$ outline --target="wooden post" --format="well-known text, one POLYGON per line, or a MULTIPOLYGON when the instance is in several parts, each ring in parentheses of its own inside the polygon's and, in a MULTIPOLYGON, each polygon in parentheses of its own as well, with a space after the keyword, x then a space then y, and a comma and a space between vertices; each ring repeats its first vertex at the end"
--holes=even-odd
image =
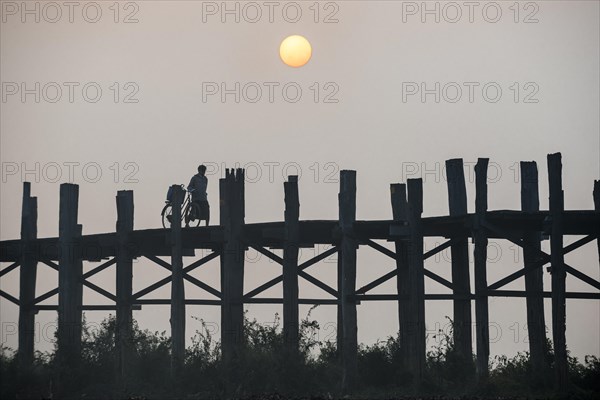
MULTIPOLYGON (((409 369, 407 352, 408 348, 407 333, 409 331, 411 318, 410 309, 410 305, 408 299, 410 285, 408 271, 408 240, 396 240, 395 243, 397 278, 397 292, 399 296, 398 303, 399 332, 400 352, 400 357, 403 368, 409 369)), ((390 188, 393 220, 397 222, 403 221, 407 221, 407 211, 406 184, 390 184, 390 188)))
MULTIPOLYGON (((464 297, 453 300, 454 330, 454 341, 457 351, 463 359, 472 365, 472 328, 471 301, 468 297, 470 293, 470 279, 468 241, 468 237, 452 238, 458 241, 451 246, 451 259, 453 294, 464 297)), ((467 197, 463 163, 463 159, 452 159, 446 161, 446 168, 450 216, 462 216, 467 215, 467 197)))
POLYGON ((131 238, 131 233, 134 227, 134 210, 133 191, 119 191, 116 197, 117 215, 116 231, 117 235, 116 270, 116 295, 117 299, 115 340, 117 349, 117 380, 125 380, 131 367, 130 363, 132 350, 132 324, 133 320, 132 309, 132 257, 130 244, 131 238))
POLYGON ((485 158, 479 158, 475 167, 476 181, 475 219, 474 246, 475 292, 477 356, 476 368, 479 378, 484 379, 488 378, 489 366, 489 320, 486 267, 488 238, 485 230, 480 224, 485 218, 487 210, 487 171, 489 159, 485 158))
POLYGON ((413 374, 413 384, 418 388, 422 382, 425 368, 426 352, 425 302, 423 244, 423 233, 421 219, 423 208, 422 203, 423 199, 422 184, 422 179, 407 179, 408 197, 408 220, 410 237, 408 257, 409 267, 408 271, 410 316, 408 334, 409 367, 413 374))
MULTIPOLYGON (((594 182, 593 195, 595 211, 600 212, 600 180, 595 180, 594 182)), ((600 237, 598 237, 597 242, 598 251, 599 257, 599 262, 600 260, 600 237)))
POLYGON ((183 189, 178 185, 172 185, 172 212, 171 235, 171 259, 172 275, 171 298, 171 342, 172 346, 171 353, 171 376, 175 379, 179 378, 183 367, 185 352, 185 299, 183 277, 182 248, 181 219, 181 207, 185 195, 183 189))
POLYGON ((82 276, 82 261, 78 244, 81 234, 81 225, 77 225, 79 185, 65 183, 60 185, 59 234, 59 245, 60 249, 59 268, 58 331, 58 345, 59 375, 57 388, 59 395, 67 392, 76 379, 81 353, 82 315, 82 295, 83 291, 82 276))
POLYGON ((564 209, 564 196, 562 186, 562 166, 560 153, 548 154, 549 200, 549 209, 551 221, 551 235, 550 240, 551 258, 552 313, 553 339, 555 359, 556 388, 559 393, 564 394, 567 390, 568 369, 566 347, 566 301, 565 297, 566 271, 564 267, 562 214, 564 209))
MULTIPOLYGON (((532 370, 538 380, 544 376, 547 369, 546 360, 547 348, 544 309, 543 286, 543 268, 539 267, 525 275, 527 314, 527 324, 532 370)), ((538 172, 536 162, 520 162, 521 188, 521 209, 525 212, 539 212, 538 172)), ((526 245, 523 249, 524 265, 526 269, 538 261, 541 244, 541 232, 533 232, 529 231, 524 233, 523 240, 526 245), (533 247, 537 252, 532 251, 533 247)))
POLYGON ((356 171, 342 170, 340 174, 339 213, 339 223, 342 234, 341 244, 342 266, 342 284, 340 296, 341 300, 343 332, 342 364, 343 370, 342 385, 343 391, 350 391, 356 383, 357 373, 357 315, 355 295, 356 287, 356 256, 358 244, 352 228, 356 218, 356 171))
POLYGON ((222 289, 221 330, 222 355, 225 362, 229 362, 237 358, 243 342, 244 311, 243 298, 244 260, 245 248, 241 240, 245 214, 244 207, 244 169, 227 169, 225 178, 220 180, 220 186, 221 224, 224 229, 224 243, 221 258, 221 285, 222 289))
POLYGON ((299 330, 298 282, 298 264, 299 242, 299 209, 298 176, 288 176, 288 182, 284 182, 285 202, 285 239, 283 260, 283 331, 285 344, 291 354, 295 354, 298 350, 299 330))
POLYGON ((343 324, 342 301, 342 291, 343 281, 342 262, 342 258, 341 242, 338 244, 339 248, 337 252, 337 288, 338 292, 337 311, 337 319, 336 342, 336 347, 338 359, 340 363, 342 362, 343 346, 343 324))
POLYGON ((19 324, 18 339, 18 349, 19 365, 22 370, 27 370, 33 365, 34 347, 35 313, 33 302, 35 298, 36 277, 37 271, 37 260, 35 256, 35 250, 31 242, 37 238, 37 197, 31 197, 31 186, 29 182, 24 182, 23 190, 21 228, 22 254, 20 264, 19 324))

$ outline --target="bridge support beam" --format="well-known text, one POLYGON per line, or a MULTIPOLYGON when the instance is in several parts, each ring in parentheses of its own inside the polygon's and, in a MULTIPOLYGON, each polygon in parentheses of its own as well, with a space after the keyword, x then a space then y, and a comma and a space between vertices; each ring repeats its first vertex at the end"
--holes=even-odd
POLYGON ((283 332, 285 344, 289 355, 298 353, 299 329, 298 280, 299 226, 299 209, 298 176, 289 176, 288 181, 284 183, 285 201, 285 208, 284 219, 285 229, 283 261, 283 332))
POLYGON ((342 302, 342 285, 343 287, 342 252, 341 243, 338 243, 337 260, 337 288, 338 292, 337 309, 337 319, 336 342, 338 360, 341 364, 342 361, 343 347, 343 325, 342 302))
POLYGON ((566 302, 565 297, 566 271, 564 265, 562 216, 564 209, 564 196, 562 186, 562 166, 560 153, 549 154, 547 158, 549 183, 549 208, 551 223, 551 235, 550 239, 551 257, 552 314, 553 338, 555 361, 555 379, 557 391, 561 394, 566 393, 567 389, 568 369, 566 347, 566 302))
POLYGON ((477 357, 476 367, 478 376, 481 381, 487 379, 489 371, 489 317, 486 268, 488 239, 486 230, 480 223, 484 221, 487 210, 487 172, 489 159, 485 158, 479 158, 475 168, 476 189, 475 212, 474 253, 475 294, 477 357))
MULTIPOLYGON (((399 332, 400 350, 400 357, 403 367, 408 370, 409 369, 408 360, 408 332, 410 328, 411 315, 410 313, 409 294, 410 284, 409 280, 408 249, 408 240, 396 240, 395 245, 397 277, 397 292, 399 296, 398 303, 399 332)), ((407 221, 407 209, 406 184, 390 184, 391 201, 393 220, 397 222, 403 221, 407 221)))
POLYGON ((132 323, 133 319, 132 310, 132 258, 130 242, 131 238, 131 233, 134 227, 134 210, 133 191, 119 191, 116 197, 117 215, 116 231, 117 235, 116 270, 116 295, 117 299, 116 318, 116 331, 115 338, 117 350, 117 379, 122 381, 126 379, 131 366, 130 365, 132 350, 132 323))
POLYGON ((172 346, 171 353, 171 376, 176 381, 181 375, 183 367, 185 352, 185 300, 183 276, 182 246, 181 223, 181 207, 185 195, 183 189, 178 185, 172 185, 172 212, 171 235, 171 261, 172 275, 171 298, 171 342, 172 346))
POLYGON ((19 301, 18 357, 20 370, 27 370, 32 366, 34 354, 34 344, 35 312, 34 304, 36 283, 37 267, 37 260, 35 254, 35 250, 31 241, 37 239, 37 197, 31 197, 31 186, 29 182, 24 182, 23 187, 21 226, 21 232, 22 254, 20 264, 20 271, 19 280, 20 284, 19 301))
MULTIPOLYGON (((457 241, 451 246, 451 260, 453 293, 458 296, 453 302, 453 312, 454 324, 453 328, 454 340, 457 351, 465 362, 472 367, 472 322, 470 292, 470 274, 468 242, 468 237, 452 238, 457 241)), ((447 180, 450 216, 462 216, 467 215, 467 197, 463 163, 463 159, 452 159, 446 161, 447 180)))
POLYGON ((230 363, 238 357, 243 341, 244 312, 243 301, 244 260, 245 248, 242 242, 242 230, 244 223, 245 212, 244 199, 244 170, 239 168, 235 170, 227 168, 225 178, 220 179, 220 223, 224 229, 224 243, 221 258, 221 291, 222 295, 221 318, 221 333, 222 355, 225 362, 230 363))
POLYGON ((407 335, 409 362, 409 368, 413 375, 413 383, 417 388, 421 385, 425 369, 426 349, 425 311, 424 278, 423 237, 421 218, 423 210, 423 198, 422 179, 407 179, 408 195, 408 206, 407 213, 409 228, 408 276, 409 286, 409 301, 410 317, 407 335))
POLYGON ((77 224, 79 185, 65 183, 60 185, 59 230, 59 238, 60 256, 59 263, 58 314, 58 371, 57 397, 62 398, 76 380, 81 354, 82 314, 82 296, 83 292, 82 275, 82 261, 79 247, 77 243, 82 233, 82 226, 77 224))
MULTIPOLYGON (((546 361, 547 349, 543 291, 543 267, 539 267, 525 275, 527 318, 527 324, 530 353, 533 374, 532 378, 539 384, 543 384, 543 380, 549 368, 546 361)), ((538 170, 535 162, 520 162, 521 190, 521 210, 527 212, 539 212, 538 170)), ((541 232, 525 232, 523 238, 524 245, 523 250, 524 268, 528 269, 538 261, 541 248, 541 232)))
MULTIPOLYGON (((595 211, 596 211, 600 212, 600 180, 595 180, 594 182, 593 193, 594 207, 595 211)), ((600 235, 597 240, 598 253, 599 257, 599 262, 600 260, 600 235)))
POLYGON ((342 233, 341 246, 341 290, 339 294, 341 306, 343 331, 342 332, 342 367, 343 372, 342 381, 342 387, 344 391, 350 391, 356 383, 357 375, 357 315, 355 294, 356 288, 356 256, 358 244, 354 234, 353 227, 356 217, 356 171, 342 170, 340 174, 339 213, 339 219, 340 229, 342 233))

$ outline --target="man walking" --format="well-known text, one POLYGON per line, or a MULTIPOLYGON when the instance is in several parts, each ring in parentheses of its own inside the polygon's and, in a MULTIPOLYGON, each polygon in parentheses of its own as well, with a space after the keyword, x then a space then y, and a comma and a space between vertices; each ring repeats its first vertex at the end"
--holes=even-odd
POLYGON ((187 189, 192 193, 192 201, 198 205, 196 209, 194 206, 191 210, 198 209, 200 215, 192 215, 192 219, 206 220, 206 226, 210 225, 209 224, 210 210, 207 198, 207 190, 208 180, 205 175, 206 171, 206 166, 201 164, 198 168, 198 173, 194 175, 191 179, 187 189))

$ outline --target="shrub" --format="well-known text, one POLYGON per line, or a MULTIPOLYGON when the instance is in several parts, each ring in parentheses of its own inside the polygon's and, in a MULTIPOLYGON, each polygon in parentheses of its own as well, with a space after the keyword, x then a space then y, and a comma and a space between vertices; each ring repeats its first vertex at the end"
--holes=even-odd
MULTIPOLYGON (((191 346, 187 348, 181 379, 176 382, 170 379, 170 341, 165 332, 152 332, 140 329, 134 320, 131 341, 132 354, 125 379, 116 380, 116 348, 115 344, 116 320, 112 315, 102 322, 97 330, 91 330, 87 323, 83 331, 81 367, 73 372, 71 394, 75 398, 211 398, 256 396, 271 393, 279 393, 286 396, 340 396, 341 367, 336 343, 318 340, 319 323, 310 319, 310 312, 300 323, 299 351, 290 355, 284 345, 280 317, 276 314, 272 324, 262 325, 245 317, 243 345, 238 358, 233 364, 222 363, 220 343, 212 336, 206 324, 200 319, 201 329, 195 332, 191 346)), ((478 395, 493 396, 551 396, 553 347, 548 343, 548 372, 542 386, 532 380, 532 369, 528 353, 518 353, 515 357, 497 356, 493 360, 489 380, 483 385, 476 386, 473 359, 464 359, 457 353, 451 334, 440 331, 434 337, 438 343, 426 354, 425 381, 415 394, 411 373, 403 367, 399 336, 393 336, 369 346, 360 345, 358 351, 358 379, 355 392, 365 397, 393 397, 402 394, 458 396, 478 395)), ((27 371, 18 371, 16 354, 5 347, 0 347, 0 399, 49 397, 56 372, 53 353, 36 353, 33 367, 27 371)), ((600 391, 600 360, 595 356, 586 356, 583 363, 568 355, 572 397, 583 399, 597 398, 600 391)))

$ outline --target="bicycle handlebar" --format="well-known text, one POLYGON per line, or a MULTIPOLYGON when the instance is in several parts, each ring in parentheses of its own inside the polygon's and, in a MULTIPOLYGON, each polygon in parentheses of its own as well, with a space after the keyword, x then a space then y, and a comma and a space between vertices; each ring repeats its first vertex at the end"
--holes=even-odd
POLYGON ((190 192, 190 193, 194 191, 194 189, 188 190, 186 186, 187 185, 181 184, 180 185, 181 187, 184 191, 189 192, 190 192))

